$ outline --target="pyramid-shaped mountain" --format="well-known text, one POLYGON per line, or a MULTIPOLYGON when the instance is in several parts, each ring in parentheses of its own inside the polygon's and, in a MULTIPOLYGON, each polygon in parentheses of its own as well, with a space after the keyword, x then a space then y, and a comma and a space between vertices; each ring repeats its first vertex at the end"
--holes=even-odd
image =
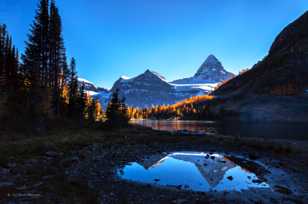
POLYGON ((231 73, 225 70, 221 62, 213 55, 209 55, 202 65, 201 65, 196 74, 192 77, 176 80, 170 83, 177 84, 195 84, 214 83, 218 83, 229 79, 235 76, 231 73))

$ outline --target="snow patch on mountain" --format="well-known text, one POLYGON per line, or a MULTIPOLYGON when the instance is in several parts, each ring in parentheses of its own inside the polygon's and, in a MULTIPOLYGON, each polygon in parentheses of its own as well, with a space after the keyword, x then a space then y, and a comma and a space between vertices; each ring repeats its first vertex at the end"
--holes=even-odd
POLYGON ((191 89, 200 89, 205 91, 206 92, 210 92, 214 90, 215 88, 216 86, 217 88, 218 83, 213 83, 197 84, 175 84, 169 83, 174 86, 176 90, 191 89))
POLYGON ((129 77, 124 75, 120 77, 121 79, 125 80, 129 80, 131 78, 129 77))
POLYGON ((81 82, 90 83, 88 84, 93 84, 94 86, 94 83, 86 79, 78 77, 78 81, 81 82))
POLYGON ((145 74, 154 75, 161 79, 162 81, 166 81, 166 78, 157 72, 153 71, 152 71, 148 69, 149 70, 146 70, 145 74))
POLYGON ((99 100, 104 110, 105 108, 105 111, 108 104, 111 97, 111 92, 107 89, 101 87, 97 87, 94 83, 86 79, 82 78, 78 78, 78 82, 80 87, 83 83, 85 86, 85 93, 86 93, 91 96, 94 100, 99 100))
POLYGON ((173 81, 172 84, 195 84, 214 83, 218 83, 222 81, 227 80, 235 76, 234 75, 234 74, 225 70, 220 61, 213 55, 209 55, 205 61, 200 67, 196 73, 193 77, 185 78, 173 81))
POLYGON ((85 91, 88 95, 93 96, 99 94, 99 92, 86 90, 85 91))

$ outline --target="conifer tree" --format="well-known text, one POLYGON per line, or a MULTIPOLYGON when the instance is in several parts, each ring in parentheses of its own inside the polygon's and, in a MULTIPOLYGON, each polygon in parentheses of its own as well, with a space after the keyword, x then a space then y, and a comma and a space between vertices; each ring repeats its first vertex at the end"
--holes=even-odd
POLYGON ((9 60, 9 55, 8 57, 11 48, 9 44, 9 38, 6 29, 6 25, 0 25, 0 87, 2 87, 4 91, 6 87, 7 89, 7 72, 9 60))
POLYGON ((127 125, 129 120, 127 108, 125 104, 125 99, 120 99, 118 90, 115 90, 112 95, 111 101, 109 103, 106 112, 107 121, 106 122, 108 126, 113 127, 118 127, 127 125))
POLYGON ((74 58, 71 59, 70 68, 69 86, 69 98, 68 111, 68 115, 71 119, 72 118, 76 117, 77 106, 78 98, 78 81, 76 69, 76 62, 74 58))
POLYGON ((92 124, 96 122, 96 101, 94 100, 92 100, 90 105, 89 105, 88 109, 87 113, 88 111, 88 121, 91 125, 92 124))
POLYGON ((28 99, 29 116, 34 119, 38 119, 47 112, 44 108, 46 105, 46 101, 44 100, 46 96, 46 90, 44 90, 48 83, 49 51, 49 42, 48 38, 49 24, 49 13, 48 8, 49 0, 40 0, 40 2, 36 14, 35 19, 31 27, 28 41, 26 43, 26 47, 24 55, 22 57, 23 65, 23 69, 30 84, 28 95, 28 99))
POLYGON ((49 38, 49 84, 52 88, 52 108, 55 115, 59 115, 60 106, 61 100, 61 95, 64 85, 65 85, 68 72, 67 70, 66 57, 63 39, 62 36, 62 31, 61 18, 60 16, 54 0, 52 0, 50 5, 49 38))
POLYGON ((4 69, 4 59, 5 51, 4 53, 5 48, 5 44, 6 30, 6 26, 0 24, 0 77, 4 76, 3 75, 4 69))
POLYGON ((13 45, 11 36, 7 33, 5 25, 0 25, 0 75, 1 79, 0 83, 2 88, 4 88, 3 91, 7 92, 12 91, 17 88, 17 78, 18 78, 17 74, 19 62, 18 61, 18 52, 14 46, 13 45))
POLYGON ((0 117, 7 116, 5 121, 8 125, 16 123, 16 119, 21 117, 23 113, 24 107, 23 109, 23 104, 24 100, 20 100, 20 97, 23 97, 23 85, 21 77, 18 72, 19 62, 19 57, 17 49, 14 46, 11 37, 6 30, 6 25, 0 25, 0 86, 1 94, 5 99, 4 105, 6 105, 5 114, 0 117))
POLYGON ((49 46, 48 39, 49 23, 48 0, 41 0, 37 9, 35 19, 31 27, 30 32, 26 46, 25 53, 22 58, 23 60, 23 65, 26 69, 30 79, 35 80, 31 78, 35 78, 37 82, 38 80, 39 85, 43 85, 43 84, 47 83, 46 76, 48 72, 48 53, 49 51, 48 44, 49 46))
POLYGON ((85 92, 85 83, 83 82, 79 89, 79 93, 77 99, 77 108, 78 118, 81 124, 83 124, 84 120, 85 113, 86 107, 86 100, 87 100, 85 92))

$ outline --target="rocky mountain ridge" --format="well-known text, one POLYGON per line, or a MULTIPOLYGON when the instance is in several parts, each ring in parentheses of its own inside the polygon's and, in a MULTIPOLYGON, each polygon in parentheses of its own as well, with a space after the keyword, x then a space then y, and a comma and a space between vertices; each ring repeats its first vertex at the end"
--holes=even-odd
POLYGON ((213 91, 217 84, 222 81, 234 76, 234 75, 226 71, 218 60, 214 55, 210 55, 198 70, 194 77, 168 82, 164 76, 154 71, 148 69, 143 73, 135 77, 130 78, 123 76, 118 79, 110 90, 96 88, 96 87, 93 83, 86 80, 79 80, 86 84, 86 89, 95 99, 99 99, 105 108, 107 106, 111 93, 117 89, 121 97, 125 98, 127 105, 135 107, 144 108, 159 105, 169 105, 188 98, 195 96, 207 94, 212 91, 213 91), (185 81, 186 83, 181 83, 185 81))
POLYGON ((213 55, 209 55, 202 65, 200 67, 194 76, 192 77, 176 80, 170 83, 177 84, 196 84, 213 83, 217 83, 233 78, 235 75, 232 73, 225 70, 221 62, 213 55))
POLYGON ((112 91, 118 89, 121 96, 126 99, 126 103, 130 106, 145 108, 157 105, 165 105, 172 104, 189 97, 196 95, 204 94, 203 89, 197 88, 177 87, 167 82, 164 77, 156 72, 147 69, 144 73, 132 78, 128 79, 121 78, 117 80, 111 90, 112 91))

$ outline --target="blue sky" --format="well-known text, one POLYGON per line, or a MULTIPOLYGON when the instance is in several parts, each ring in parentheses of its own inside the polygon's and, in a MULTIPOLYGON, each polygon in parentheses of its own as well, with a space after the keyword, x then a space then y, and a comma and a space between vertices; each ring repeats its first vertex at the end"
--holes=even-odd
MULTIPOLYGON (((156 0, 57 0, 63 22, 65 43, 69 57, 74 56, 77 60, 77 68, 80 76, 92 81, 101 86, 110 88, 115 80, 121 75, 134 76, 143 72, 148 68, 159 72, 169 80, 192 76, 209 54, 214 54, 220 59, 226 69, 235 73, 244 68, 250 67, 266 55, 274 38, 287 25, 308 10, 308 0, 302 0, 156 0)), ((33 19, 38 0, 0 0, 0 23, 6 23, 18 48, 23 51, 29 28, 33 19)))

